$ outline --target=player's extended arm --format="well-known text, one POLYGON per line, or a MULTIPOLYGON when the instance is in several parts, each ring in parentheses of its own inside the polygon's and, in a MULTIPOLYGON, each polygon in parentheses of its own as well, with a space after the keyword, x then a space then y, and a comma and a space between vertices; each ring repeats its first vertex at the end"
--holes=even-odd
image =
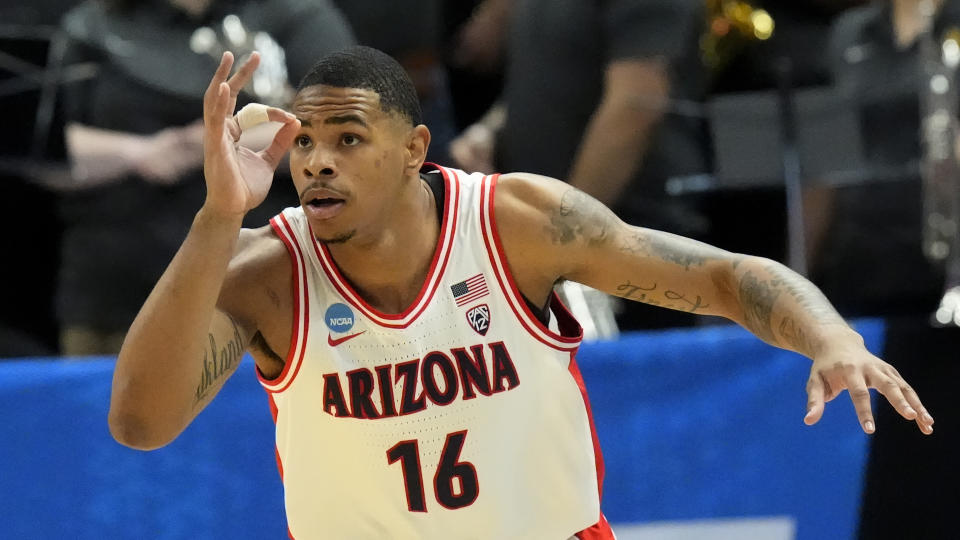
POLYGON ((911 388, 894 368, 865 350, 861 336, 851 329, 814 285, 781 264, 768 259, 731 253, 699 242, 671 234, 627 225, 600 203, 577 189, 556 180, 514 173, 501 177, 495 200, 498 228, 503 238, 505 252, 523 291, 539 291, 559 278, 576 281, 620 297, 659 306, 696 313, 723 316, 737 322, 768 343, 806 355, 814 361, 807 387, 809 398, 806 423, 818 422, 826 403, 848 388, 863 429, 869 433, 875 431, 868 388, 877 388, 905 418, 915 420, 923 433, 931 433, 933 420, 911 388))
POLYGON ((174 439, 212 398, 236 367, 255 329, 252 321, 219 309, 217 304, 239 236, 243 215, 263 201, 271 183, 274 170, 300 127, 294 117, 278 109, 269 109, 270 120, 284 123, 270 146, 259 153, 237 146, 241 128, 232 115, 237 94, 256 69, 259 58, 255 55, 227 81, 233 59, 226 53, 204 97, 204 169, 207 186, 207 198, 183 244, 142 307, 128 333, 118 358, 113 381, 109 419, 110 431, 119 442, 135 448, 150 449, 162 446, 174 439))

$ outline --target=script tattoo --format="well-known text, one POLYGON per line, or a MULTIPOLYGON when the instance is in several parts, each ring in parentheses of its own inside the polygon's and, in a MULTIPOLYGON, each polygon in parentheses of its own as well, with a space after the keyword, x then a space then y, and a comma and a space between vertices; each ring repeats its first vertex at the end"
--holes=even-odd
POLYGON ((703 304, 703 299, 700 295, 696 295, 695 300, 692 300, 682 293, 671 290, 667 290, 664 294, 666 298, 672 301, 679 301, 687 305, 683 306, 669 305, 672 309, 684 310, 693 313, 700 309, 706 308, 710 306, 710 304, 703 304))
POLYGON ((708 308, 711 304, 704 304, 703 296, 697 295, 692 299, 683 293, 672 290, 667 290, 663 292, 663 297, 671 302, 666 303, 657 298, 653 297, 650 293, 658 289, 658 284, 654 283, 650 286, 645 286, 633 284, 629 280, 616 287, 617 296, 627 299, 643 302, 648 304, 692 313, 700 309, 708 308))
POLYGON ((647 300, 647 292, 652 291, 657 289, 657 283, 655 283, 649 287, 631 284, 629 280, 624 283, 617 286, 618 296, 627 299, 635 300, 643 302, 647 300), (634 294, 639 291, 644 291, 637 295, 634 294))
POLYGON ((221 379, 233 372, 241 360, 243 353, 242 340, 237 322, 231 317, 230 318, 234 333, 224 346, 218 347, 215 337, 212 333, 208 334, 209 344, 209 349, 204 351, 203 362, 203 369, 200 382, 196 389, 195 396, 197 405, 202 402, 221 379))
POLYGON ((554 243, 564 245, 580 240, 585 240, 590 245, 595 245, 605 240, 616 219, 612 212, 600 203, 576 188, 570 188, 562 195, 559 207, 551 217, 549 232, 554 243))
POLYGON ((748 270, 739 281, 739 298, 744 311, 745 325, 759 337, 765 341, 773 343, 775 340, 771 326, 771 318, 774 304, 780 292, 775 283, 761 280, 748 270))

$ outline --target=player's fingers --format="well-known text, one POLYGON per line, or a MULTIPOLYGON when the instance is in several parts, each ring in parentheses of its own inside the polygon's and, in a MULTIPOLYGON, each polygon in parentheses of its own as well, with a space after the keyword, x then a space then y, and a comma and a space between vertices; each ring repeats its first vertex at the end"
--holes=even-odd
POLYGON ((860 371, 850 367, 845 374, 845 381, 850 397, 853 402, 859 420, 864 431, 869 434, 875 432, 875 427, 870 400, 870 395, 869 390, 863 375, 860 371))
POLYGON ((905 399, 917 413, 915 420, 921 431, 927 434, 932 433, 934 420, 932 416, 922 403, 919 397, 915 391, 891 365, 888 374, 898 385, 905 399))
POLYGON ((869 386, 876 388, 897 411, 900 415, 909 420, 913 420, 918 417, 918 413, 907 400, 902 391, 899 382, 893 378, 877 370, 872 370, 867 375, 869 386))
POLYGON ((231 68, 233 64, 233 55, 228 51, 222 55, 220 63, 207 88, 204 95, 204 110, 211 113, 218 98, 220 85, 226 80, 231 68))
POLYGON ((267 110, 268 120, 275 122, 286 123, 297 119, 293 114, 276 107, 269 107, 267 110))
POLYGON ((271 120, 276 121, 284 122, 280 129, 275 135, 270 145, 260 153, 262 158, 273 168, 277 167, 289 148, 297 134, 300 128, 300 122, 291 114, 276 110, 284 115, 282 120, 276 119, 276 115, 271 116, 271 120))
POLYGON ((808 397, 807 406, 807 412, 804 418, 804 422, 808 425, 812 425, 819 421, 822 416, 824 408, 824 383, 819 374, 813 374, 808 381, 807 386, 807 393, 808 397))
POLYGON ((221 82, 218 88, 218 91, 213 102, 212 102, 209 121, 205 122, 205 127, 209 135, 215 139, 219 139, 222 135, 224 127, 224 119, 227 114, 229 98, 229 86, 225 83, 221 82))
POLYGON ((228 81, 231 91, 231 97, 236 98, 240 91, 251 79, 259 64, 260 58, 259 53, 254 51, 247 60, 228 81))

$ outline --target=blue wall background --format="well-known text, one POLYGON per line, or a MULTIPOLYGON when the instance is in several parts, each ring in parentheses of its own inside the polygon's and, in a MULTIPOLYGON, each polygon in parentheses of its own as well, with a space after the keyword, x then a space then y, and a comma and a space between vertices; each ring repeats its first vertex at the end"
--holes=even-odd
MULTIPOLYGON (((578 361, 587 385, 606 462, 603 510, 612 523, 750 517, 789 516, 796 520, 798 540, 848 539, 854 536, 867 444, 846 393, 828 405, 824 419, 813 428, 803 425, 809 360, 768 346, 738 327, 710 327, 701 329, 629 334, 616 341, 583 344, 578 361)), ((113 361, 109 358, 84 360, 25 360, 0 363, 0 539, 127 539, 285 538, 281 487, 274 458, 273 429, 265 394, 258 384, 249 357, 206 411, 170 446, 148 454, 127 449, 112 441, 105 425, 113 361)), ((877 321, 861 321, 857 326, 872 351, 878 352, 884 327, 877 321)))

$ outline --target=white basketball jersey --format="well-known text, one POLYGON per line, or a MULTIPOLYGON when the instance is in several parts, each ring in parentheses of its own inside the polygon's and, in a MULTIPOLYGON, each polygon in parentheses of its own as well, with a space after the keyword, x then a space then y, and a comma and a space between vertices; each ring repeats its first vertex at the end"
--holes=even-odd
POLYGON ((269 394, 276 425, 277 460, 283 482, 289 533, 294 539, 521 539, 614 538, 599 510, 603 466, 592 425, 586 393, 574 359, 580 340, 580 327, 555 296, 551 301, 552 323, 546 328, 530 311, 512 279, 498 237, 492 201, 497 178, 437 167, 446 185, 440 236, 427 277, 417 299, 401 314, 384 314, 365 302, 344 279, 326 248, 315 239, 301 208, 288 208, 270 222, 292 255, 295 313, 291 344, 283 372, 274 380, 259 379, 269 394))

